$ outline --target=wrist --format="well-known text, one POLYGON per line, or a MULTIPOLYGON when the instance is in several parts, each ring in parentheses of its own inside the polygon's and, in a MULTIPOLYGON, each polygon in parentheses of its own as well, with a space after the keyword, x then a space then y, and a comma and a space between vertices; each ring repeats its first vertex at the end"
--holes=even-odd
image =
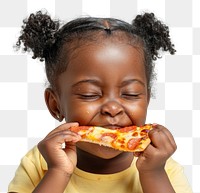
POLYGON ((56 176, 60 177, 69 178, 71 177, 72 173, 66 172, 66 171, 59 168, 49 168, 47 172, 48 174, 56 177, 56 176))
POLYGON ((149 177, 154 177, 154 180, 156 178, 160 178, 161 176, 165 176, 166 174, 166 173, 165 169, 161 168, 163 169, 151 170, 147 171, 149 170, 146 171, 139 171, 139 176, 142 177, 146 177, 144 178, 149 177))
POLYGON ((172 184, 171 184, 166 172, 164 169, 161 169, 152 171, 139 172, 139 176, 141 184, 143 191, 143 192, 148 193, 167 193, 165 192, 171 193, 175 193, 174 189, 173 188, 172 184))
POLYGON ((68 173, 59 169, 55 168, 49 168, 46 173, 44 177, 42 179, 38 185, 34 190, 33 193, 42 193, 46 192, 51 193, 59 193, 64 192, 64 191, 68 184, 70 180, 71 175, 68 173))

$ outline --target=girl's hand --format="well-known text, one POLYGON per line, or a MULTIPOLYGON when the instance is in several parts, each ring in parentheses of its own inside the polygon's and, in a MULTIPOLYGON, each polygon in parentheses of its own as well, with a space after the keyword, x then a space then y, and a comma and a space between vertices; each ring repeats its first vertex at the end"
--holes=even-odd
POLYGON ((77 161, 76 148, 75 143, 80 140, 81 137, 75 133, 72 132, 68 130, 70 127, 74 126, 78 126, 78 123, 66 123, 61 125, 52 131, 38 144, 38 148, 41 153, 46 161, 48 165, 48 170, 52 169, 56 169, 58 171, 64 172, 68 175, 72 174, 76 166, 77 161), (65 144, 65 147, 63 147, 63 144, 65 144))
POLYGON ((167 160, 175 151, 177 147, 173 137, 171 133, 166 128, 162 126, 157 124, 153 124, 154 129, 149 132, 149 136, 151 140, 151 144, 146 148, 144 152, 140 153, 136 165, 138 169, 138 171, 142 173, 147 172, 149 172, 147 173, 163 171, 167 160))

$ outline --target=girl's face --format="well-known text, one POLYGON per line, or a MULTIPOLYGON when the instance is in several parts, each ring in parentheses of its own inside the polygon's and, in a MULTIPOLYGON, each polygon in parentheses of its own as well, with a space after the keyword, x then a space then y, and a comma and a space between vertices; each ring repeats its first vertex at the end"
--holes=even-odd
MULTIPOLYGON (((104 42, 101 44, 92 44, 79 48, 72 58, 65 72, 61 74, 58 80, 58 84, 60 92, 59 101, 63 115, 65 118, 66 122, 79 122, 80 125, 100 126, 113 129, 133 125, 143 125, 145 122, 149 97, 143 59, 143 53, 139 50, 129 45, 115 42, 104 42)), ((112 149, 89 143, 80 142, 76 145, 81 149, 94 155, 104 158, 111 158, 120 154, 120 152, 112 149)))

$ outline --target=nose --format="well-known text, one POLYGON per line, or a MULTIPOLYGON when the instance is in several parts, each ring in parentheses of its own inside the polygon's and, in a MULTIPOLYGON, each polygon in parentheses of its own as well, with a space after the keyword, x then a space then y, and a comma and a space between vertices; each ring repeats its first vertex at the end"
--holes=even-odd
POLYGON ((124 110, 121 104, 120 104, 116 101, 108 101, 104 104, 103 105, 101 109, 101 113, 104 115, 107 115, 113 117, 118 116, 116 115, 122 114, 124 110))

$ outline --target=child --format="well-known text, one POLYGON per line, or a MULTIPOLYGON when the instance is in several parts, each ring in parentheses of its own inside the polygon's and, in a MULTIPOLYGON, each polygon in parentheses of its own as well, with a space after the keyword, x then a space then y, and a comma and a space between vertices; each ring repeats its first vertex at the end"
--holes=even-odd
POLYGON ((192 192, 180 165, 170 158, 176 149, 176 145, 170 132, 163 125, 153 124, 154 129, 149 134, 152 143, 136 157, 131 152, 123 152, 106 147, 80 141, 80 136, 68 130, 72 126, 84 125, 101 126, 113 129, 133 125, 144 126, 151 93, 152 81, 154 77, 154 61, 160 57, 159 51, 169 51, 171 55, 175 53, 174 46, 170 40, 168 27, 155 18, 153 13, 147 13, 137 16, 131 24, 113 18, 78 18, 60 27, 58 21, 53 21, 48 14, 40 12, 31 15, 24 23, 22 33, 17 42, 19 48, 23 43, 25 51, 33 51, 33 59, 38 58, 45 61, 46 73, 50 85, 45 91, 45 101, 52 116, 59 121, 67 121, 52 131, 34 148, 23 158, 14 178, 9 186, 9 192, 28 193, 86 193, 90 192, 94 193, 175 193, 188 193, 192 192))

